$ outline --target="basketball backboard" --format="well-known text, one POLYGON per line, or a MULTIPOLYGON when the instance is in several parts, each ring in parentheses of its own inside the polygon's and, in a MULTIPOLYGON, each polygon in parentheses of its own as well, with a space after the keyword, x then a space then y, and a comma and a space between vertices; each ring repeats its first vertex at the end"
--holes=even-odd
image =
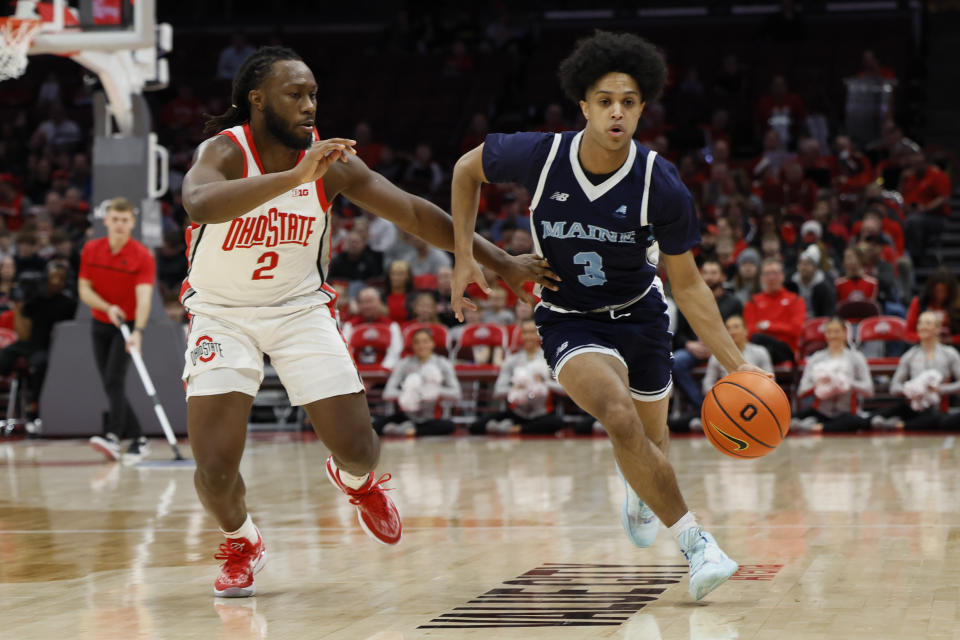
POLYGON ((66 54, 78 51, 99 51, 138 50, 152 48, 157 44, 157 28, 155 16, 155 0, 54 0, 45 3, 35 0, 18 0, 15 4, 14 16, 22 18, 40 18, 44 24, 34 37, 29 54, 66 54))

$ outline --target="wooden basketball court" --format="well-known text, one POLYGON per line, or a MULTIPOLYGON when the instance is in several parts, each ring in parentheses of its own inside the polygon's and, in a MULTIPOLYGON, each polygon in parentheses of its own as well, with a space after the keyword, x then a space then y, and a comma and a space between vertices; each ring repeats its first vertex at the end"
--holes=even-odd
MULTIPOLYGON (((674 440, 671 455, 688 502, 742 569, 737 576, 698 604, 687 595, 686 564, 665 529, 651 549, 634 549, 621 531, 618 512, 623 493, 606 439, 523 439, 453 438, 385 442, 382 470, 394 473, 394 496, 405 519, 404 540, 396 547, 379 546, 357 527, 354 509, 323 475, 324 448, 320 443, 281 435, 249 441, 243 468, 252 512, 264 534, 269 562, 257 579, 258 596, 241 601, 212 598, 216 546, 223 540, 195 497, 189 468, 129 468, 104 463, 81 441, 0 443, 0 637, 13 639, 325 638, 393 640, 421 638, 629 638, 649 640, 960 638, 960 474, 954 436, 789 438, 774 454, 756 461, 734 461, 719 454, 701 437, 674 440)), ((153 461, 170 457, 160 441, 153 442, 153 461)))

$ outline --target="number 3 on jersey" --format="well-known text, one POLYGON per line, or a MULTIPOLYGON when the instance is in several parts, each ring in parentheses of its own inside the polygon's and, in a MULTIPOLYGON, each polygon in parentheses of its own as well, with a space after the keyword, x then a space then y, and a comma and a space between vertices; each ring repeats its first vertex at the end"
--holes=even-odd
POLYGON ((580 252, 574 255, 573 260, 574 264, 581 265, 585 265, 584 273, 578 276, 578 281, 583 285, 587 287, 602 286, 607 280, 607 279, 602 267, 602 258, 597 252, 580 252))
POLYGON ((265 273, 272 270, 278 265, 278 253, 271 251, 262 254, 256 263, 265 265, 255 270, 252 276, 251 280, 273 279, 273 275, 265 273))

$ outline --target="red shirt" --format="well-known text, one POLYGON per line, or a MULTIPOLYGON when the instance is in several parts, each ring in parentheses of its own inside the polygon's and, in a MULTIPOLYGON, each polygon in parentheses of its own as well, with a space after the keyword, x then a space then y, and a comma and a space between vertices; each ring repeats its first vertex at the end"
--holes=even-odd
POLYGON ((770 294, 763 292, 756 294, 745 305, 743 314, 747 329, 750 336, 760 332, 778 339, 789 345, 792 350, 796 351, 806 317, 806 305, 803 299, 796 294, 782 288, 777 292, 770 294), (770 324, 764 329, 760 329, 757 325, 762 321, 766 321, 770 324))
MULTIPOLYGON (((135 286, 141 284, 154 284, 156 271, 155 261, 149 250, 142 244, 132 238, 115 254, 111 251, 107 237, 90 240, 84 245, 80 262, 79 277, 88 280, 96 293, 108 303, 120 306, 129 322, 135 318, 136 306, 135 286)), ((104 323, 110 323, 109 316, 101 311, 92 308, 92 314, 95 319, 104 323)))
POLYGON ((836 279, 836 302, 871 300, 876 301, 878 290, 878 282, 875 278, 868 276, 862 277, 841 277, 836 279))
MULTIPOLYGON (((914 174, 910 174, 902 180, 901 191, 904 203, 908 205, 916 204, 922 207, 942 196, 949 196, 951 192, 951 185, 949 176, 936 166, 930 165, 922 178, 914 174)), ((944 203, 940 209, 941 213, 946 216, 950 215, 949 203, 944 203)))

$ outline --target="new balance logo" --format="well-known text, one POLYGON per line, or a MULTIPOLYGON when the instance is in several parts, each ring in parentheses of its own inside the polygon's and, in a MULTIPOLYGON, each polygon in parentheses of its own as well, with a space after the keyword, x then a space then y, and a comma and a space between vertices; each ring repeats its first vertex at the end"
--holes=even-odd
POLYGON ((570 194, 558 191, 553 193, 550 197, 551 200, 555 200, 560 202, 564 202, 568 200, 570 194))
POLYGON ((626 216, 627 212, 627 205, 621 205, 620 207, 615 210, 614 214, 620 216, 626 216))

